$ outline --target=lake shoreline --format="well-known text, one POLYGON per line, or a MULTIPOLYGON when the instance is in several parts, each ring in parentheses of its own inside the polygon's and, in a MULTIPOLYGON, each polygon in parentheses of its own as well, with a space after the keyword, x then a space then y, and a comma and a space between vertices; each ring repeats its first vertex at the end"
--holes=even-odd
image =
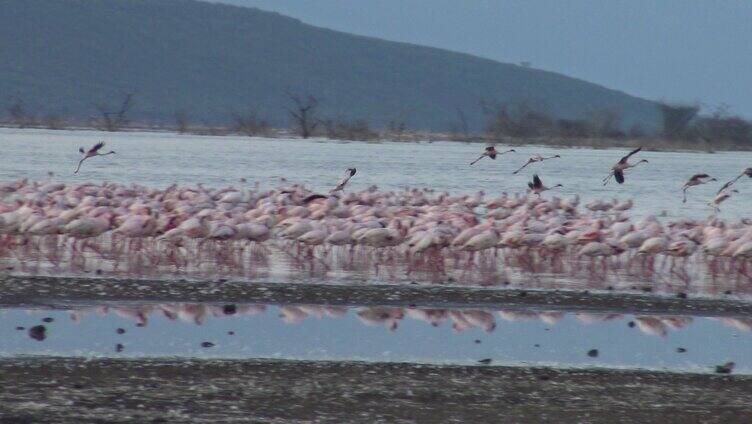
MULTIPOLYGON (((752 152, 752 146, 746 147, 726 143, 710 144, 706 142, 693 142, 670 140, 659 138, 618 139, 598 138, 567 138, 553 137, 531 138, 511 138, 495 140, 481 136, 458 139, 448 134, 424 132, 417 132, 404 136, 387 136, 371 139, 351 140, 319 136, 311 137, 307 140, 337 143, 362 143, 367 144, 400 143, 430 144, 436 142, 443 142, 488 145, 502 145, 516 147, 535 147, 573 149, 591 149, 600 150, 642 148, 646 151, 667 152, 715 153, 720 152, 752 152)), ((56 129, 40 127, 31 127, 21 128, 0 124, 0 130, 67 132, 95 132, 105 134, 140 133, 167 134, 191 137, 243 137, 249 140, 260 139, 294 141, 303 139, 287 130, 275 130, 268 134, 250 136, 224 128, 217 132, 202 130, 180 132, 173 128, 145 127, 131 127, 112 132, 105 131, 92 127, 71 127, 56 129)))
POLYGON ((481 287, 401 285, 397 284, 341 285, 313 283, 280 283, 237 281, 154 280, 66 277, 28 277, 7 275, 0 277, 0 305, 7 307, 40 307, 59 309, 90 304, 137 302, 192 302, 226 304, 240 304, 244 303, 383 306, 429 308, 473 308, 562 310, 708 316, 752 316, 752 302, 738 299, 730 295, 715 297, 694 297, 683 294, 673 296, 642 293, 510 288, 485 288, 481 287))
POLYGON ((222 360, 124 359, 37 357, 0 358, 0 373, 5 381, 4 390, 0 392, 0 418, 17 422, 78 422, 96 420, 119 422, 237 422, 247 420, 270 422, 302 422, 315 419, 324 422, 439 422, 458 421, 489 422, 504 417, 514 422, 556 418, 558 422, 605 422, 619 415, 621 422, 661 422, 682 420, 710 422, 749 422, 752 418, 748 395, 752 389, 752 376, 613 369, 562 369, 549 367, 430 365, 426 364, 279 360, 274 359, 222 360))

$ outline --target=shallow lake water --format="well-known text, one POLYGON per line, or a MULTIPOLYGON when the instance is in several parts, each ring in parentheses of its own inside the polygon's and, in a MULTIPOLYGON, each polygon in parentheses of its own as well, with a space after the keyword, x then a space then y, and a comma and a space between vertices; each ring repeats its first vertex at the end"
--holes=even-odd
MULTIPOLYGON (((0 356, 33 355, 148 357, 347 359, 472 364, 488 358, 494 364, 630 367, 708 372, 726 361, 736 361, 735 372, 752 373, 752 321, 747 317, 714 318, 520 310, 435 310, 356 306, 156 304, 91 304, 66 310, 0 309, 0 356), (44 338, 38 334, 29 330, 44 324, 44 338)), ((0 180, 51 178, 72 183, 103 180, 163 187, 172 184, 238 185, 241 178, 268 188, 281 184, 281 178, 306 184, 316 190, 328 190, 349 166, 359 169, 347 190, 360 190, 376 184, 384 191, 423 186, 459 194, 483 190, 490 197, 523 191, 533 173, 538 173, 547 185, 564 184, 563 189, 546 196, 582 196, 583 203, 596 198, 634 198, 632 216, 663 215, 670 217, 706 218, 711 212, 707 204, 718 185, 694 187, 686 204, 681 203, 681 186, 691 174, 706 172, 724 182, 752 164, 752 153, 681 153, 641 152, 639 156, 651 162, 628 172, 626 184, 602 186, 601 180, 625 150, 555 149, 530 146, 517 147, 517 152, 468 166, 482 151, 484 145, 451 142, 381 143, 192 136, 163 133, 115 133, 0 129, 5 154, 0 159, 0 180), (89 146, 102 139, 118 154, 86 161, 81 174, 73 175, 80 146, 89 146), (561 154, 561 158, 530 166, 517 176, 511 173, 533 154, 561 154)), ((598 267, 569 267, 559 271, 511 268, 490 257, 468 272, 457 259, 447 259, 440 273, 430 264, 413 269, 391 257, 365 257, 361 266, 337 264, 337 258, 300 263, 281 246, 253 254, 249 273, 230 264, 194 272, 136 273, 126 265, 100 258, 81 258, 64 269, 40 256, 2 258, 0 263, 9 274, 96 275, 166 279, 240 277, 253 281, 354 284, 370 283, 455 283, 477 286, 643 291, 642 282, 649 282, 655 292, 713 296, 726 292, 748 300, 751 286, 745 278, 715 282, 702 266, 648 280, 630 268, 597 276, 598 267)), ((739 182, 740 193, 723 205, 722 218, 735 219, 748 217, 752 180, 739 182)))
POLYGON ((0 356, 30 355, 138 357, 229 358, 281 358, 315 360, 351 360, 471 364, 488 358, 492 364, 533 365, 631 367, 712 373, 716 365, 734 360, 736 373, 752 373, 752 319, 741 317, 712 318, 692 316, 638 316, 616 313, 588 313, 580 311, 547 311, 520 309, 488 310, 302 305, 216 305, 182 304, 86 305, 67 310, 54 310, 10 308, 0 310, 0 356), (44 325, 44 333, 33 327, 44 325))
MULTIPOLYGON (((592 199, 634 198, 633 216, 666 214, 671 217, 705 218, 713 211, 706 205, 722 183, 738 175, 743 169, 752 165, 752 152, 691 153, 687 152, 641 152, 636 158, 650 161, 627 172, 627 182, 622 185, 611 183, 604 187, 600 181, 626 150, 565 149, 530 146, 514 147, 518 152, 500 156, 495 160, 484 159, 473 166, 467 165, 483 151, 484 144, 452 142, 386 142, 374 143, 341 141, 199 136, 144 132, 118 133, 0 129, 0 137, 4 150, 0 163, 0 180, 26 178, 38 180, 48 178, 48 172, 54 172, 54 179, 70 182, 111 181, 164 187, 175 182, 182 184, 204 183, 213 186, 238 185, 239 178, 246 178, 249 184, 256 182, 267 188, 279 186, 281 176, 289 181, 303 183, 316 190, 326 190, 332 187, 348 167, 356 167, 358 172, 347 189, 360 190, 376 184, 382 190, 398 190, 407 187, 427 187, 442 191, 472 194, 482 189, 491 198, 503 192, 524 192, 533 174, 538 173, 546 185, 564 184, 563 188, 547 195, 570 196, 579 194, 585 202, 592 199), (78 147, 88 147, 101 140, 108 142, 105 150, 114 149, 117 154, 88 160, 78 175, 72 174, 80 157, 78 147), (692 188, 686 205, 681 203, 681 187, 690 176, 697 173, 707 173, 717 178, 720 182, 692 188), (562 158, 531 165, 517 175, 511 174, 536 152, 545 156, 560 154, 562 158)), ((741 181, 739 194, 723 205, 721 216, 730 219, 748 217, 752 181, 741 181)))

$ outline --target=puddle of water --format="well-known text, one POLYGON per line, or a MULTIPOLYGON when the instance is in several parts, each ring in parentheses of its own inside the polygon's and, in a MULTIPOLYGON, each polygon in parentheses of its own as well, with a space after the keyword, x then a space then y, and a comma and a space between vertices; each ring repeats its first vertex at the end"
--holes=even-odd
POLYGON ((530 310, 454 310, 377 307, 330 307, 303 305, 253 305, 148 304, 97 306, 68 310, 28 310, 13 308, 0 310, 0 356, 33 355, 137 357, 236 358, 272 358, 389 361, 471 364, 489 358, 493 364, 631 367, 688 371, 713 371, 715 365, 731 361, 736 363, 735 373, 752 373, 752 319, 663 316, 637 316, 625 314, 598 314, 578 312, 546 312, 530 310))

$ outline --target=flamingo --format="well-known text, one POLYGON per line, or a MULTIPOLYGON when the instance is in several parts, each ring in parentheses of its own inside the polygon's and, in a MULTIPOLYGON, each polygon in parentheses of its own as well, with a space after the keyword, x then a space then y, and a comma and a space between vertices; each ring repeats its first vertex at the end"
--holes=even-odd
POLYGON ((612 168, 611 173, 607 177, 603 179, 603 185, 605 186, 613 176, 616 179, 617 183, 622 184, 624 183, 624 170, 635 167, 641 163, 648 163, 648 161, 644 159, 634 164, 629 164, 628 159, 633 155, 641 151, 642 147, 639 147, 620 159, 612 168))
POLYGON ((638 254, 648 255, 653 255, 658 254, 664 252, 667 248, 667 243, 665 238, 661 237, 651 237, 643 242, 638 250, 638 254))
POLYGON ((548 187, 544 186, 541 180, 537 174, 534 174, 533 181, 528 183, 528 185, 531 191, 540 197, 540 194, 544 191, 559 187, 563 187, 563 184, 558 184, 552 187, 548 187))
POLYGON ((479 157, 475 160, 470 163, 470 165, 473 165, 480 160, 485 157, 488 157, 494 160, 495 160, 497 155, 500 155, 511 152, 515 152, 515 150, 514 149, 510 149, 506 151, 502 152, 497 152, 497 151, 494 146, 489 146, 485 148, 485 152, 479 157))
POLYGON ((495 248, 495 247, 499 240, 497 231, 493 229, 487 230, 470 238, 461 248, 462 250, 471 251, 481 251, 486 249, 495 248))
POLYGON ((534 163, 541 162, 545 161, 546 160, 557 158, 561 158, 561 156, 557 154, 557 155, 552 156, 548 157, 544 157, 539 154, 536 154, 528 159, 528 161, 521 167, 512 173, 516 174, 529 165, 534 163))
POLYGON ((79 162, 74 174, 78 173, 82 164, 86 159, 97 156, 104 156, 117 153, 114 151, 110 151, 107 153, 97 153, 106 144, 103 142, 99 142, 92 147, 87 151, 82 147, 79 148, 79 152, 85 156, 79 161, 79 162))
POLYGON ((751 178, 752 178, 752 168, 747 168, 742 171, 742 173, 733 179, 724 184, 718 191, 717 194, 719 194, 733 185, 737 180, 746 175, 747 176, 751 178))
POLYGON ((345 176, 337 182, 337 185, 329 192, 332 193, 345 190, 344 189, 344 188, 349 181, 356 173, 356 168, 347 168, 345 176))
POLYGON ((727 190, 723 190, 716 195, 712 201, 707 204, 714 208, 715 212, 720 212, 719 205, 731 197, 732 193, 740 193, 735 189, 730 190, 726 189, 727 190))
POLYGON ((610 245, 606 243, 596 241, 592 241, 588 243, 578 251, 578 255, 580 256, 599 257, 597 256, 608 257, 614 255, 619 251, 610 245))
POLYGON ((717 181, 716 179, 711 177, 707 174, 696 174, 691 177, 684 185, 682 189, 683 193, 683 203, 686 203, 687 199, 686 194, 687 189, 691 187, 699 185, 708 183, 712 181, 717 181))

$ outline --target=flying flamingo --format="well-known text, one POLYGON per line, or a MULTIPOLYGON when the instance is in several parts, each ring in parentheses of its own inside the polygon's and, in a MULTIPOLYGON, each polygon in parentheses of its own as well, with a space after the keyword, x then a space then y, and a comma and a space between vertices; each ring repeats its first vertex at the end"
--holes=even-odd
POLYGON ((528 161, 521 167, 512 173, 516 174, 529 165, 537 162, 541 162, 549 159, 560 158, 561 158, 559 154, 552 156, 548 157, 544 157, 539 154, 536 154, 528 159, 528 161))
POLYGON ((614 177, 619 184, 624 184, 624 170, 635 167, 641 163, 648 163, 648 161, 644 159, 634 164, 629 164, 628 159, 633 155, 641 151, 642 147, 639 147, 620 159, 612 168, 611 173, 607 177, 603 179, 603 185, 605 186, 609 181, 611 177, 614 177))
POLYGON ((714 178, 712 178, 707 174, 695 174, 685 183, 682 189, 683 193, 683 203, 687 202, 686 193, 687 189, 693 186, 702 185, 700 184, 705 184, 712 181, 718 181, 714 178))
POLYGON ((731 190, 725 189, 718 193, 712 201, 707 203, 714 208, 715 212, 720 212, 719 205, 731 197, 732 193, 738 193, 738 190, 733 189, 731 190))
POLYGON ((500 155, 511 152, 515 152, 515 150, 514 149, 510 149, 506 151, 502 152, 497 152, 497 151, 494 146, 489 146, 485 148, 485 152, 478 158, 470 163, 470 165, 473 165, 480 160, 485 157, 488 157, 494 160, 495 160, 497 155, 500 155))
POLYGON ((115 154, 115 151, 110 151, 107 153, 97 153, 105 144, 104 142, 99 142, 92 147, 87 151, 82 147, 79 148, 79 152, 84 155, 84 156, 79 162, 74 174, 78 173, 82 164, 86 159, 97 156, 103 156, 111 154, 115 154))
POLYGON ((737 180, 746 175, 747 176, 751 178, 752 178, 752 168, 746 168, 743 172, 732 180, 731 180, 726 183, 718 190, 717 194, 719 194, 733 185, 737 180))
POLYGON ((332 193, 339 191, 342 191, 351 178, 356 174, 356 168, 348 168, 346 171, 346 175, 341 179, 338 181, 336 186, 329 192, 332 193))
POLYGON ((552 187, 545 187, 540 179, 536 173, 533 177, 533 181, 528 183, 528 185, 531 191, 540 197, 540 194, 544 191, 550 190, 550 189, 558 187, 563 187, 563 184, 558 184, 552 187))

